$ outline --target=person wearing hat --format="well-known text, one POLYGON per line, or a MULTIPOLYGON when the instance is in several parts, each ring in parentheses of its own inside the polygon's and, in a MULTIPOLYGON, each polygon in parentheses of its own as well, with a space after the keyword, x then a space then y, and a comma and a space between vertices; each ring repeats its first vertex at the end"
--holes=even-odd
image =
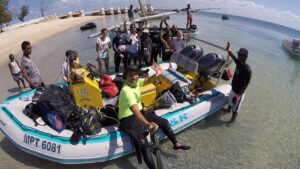
POLYGON ((233 59, 236 64, 236 68, 232 81, 232 88, 229 95, 228 106, 228 111, 232 111, 232 117, 230 121, 230 124, 234 122, 238 114, 241 105, 245 95, 245 91, 247 88, 250 82, 252 74, 251 68, 250 67, 246 62, 248 55, 248 50, 245 48, 240 48, 238 52, 237 53, 237 57, 232 53, 228 42, 227 51, 229 56, 233 59))
MULTIPOLYGON (((147 129, 151 131, 156 131, 159 127, 166 134, 173 144, 173 149, 176 150, 180 149, 185 150, 191 149, 190 147, 178 142, 172 129, 169 124, 168 120, 162 118, 154 113, 156 112, 144 112, 143 109, 141 99, 141 92, 140 88, 146 83, 147 79, 139 78, 139 68, 135 65, 131 65, 123 72, 123 77, 125 81, 124 87, 120 91, 118 107, 119 107, 118 118, 120 120, 120 124, 119 128, 128 134, 132 140, 138 158, 138 162, 142 164, 142 159, 141 157, 142 155, 146 164, 150 169, 155 168, 155 164, 154 164, 149 146, 146 141, 141 138, 144 129, 147 129)), ((162 74, 162 70, 160 66, 155 62, 152 67, 155 72, 157 77, 162 74)))
POLYGON ((121 61, 121 59, 124 65, 124 69, 126 69, 128 62, 126 46, 128 43, 127 39, 122 38, 121 33, 121 28, 118 28, 115 32, 116 35, 113 40, 112 45, 113 49, 115 53, 114 56, 115 68, 115 72, 118 74, 121 61))

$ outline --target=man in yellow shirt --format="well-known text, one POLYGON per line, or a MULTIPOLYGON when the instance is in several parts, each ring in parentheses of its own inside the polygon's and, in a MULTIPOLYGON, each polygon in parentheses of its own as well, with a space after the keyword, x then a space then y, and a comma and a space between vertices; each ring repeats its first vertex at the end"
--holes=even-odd
MULTIPOLYGON (((143 143, 141 136, 144 128, 155 131, 159 128, 164 132, 174 145, 173 148, 175 150, 180 149, 187 150, 191 148, 177 142, 175 135, 168 121, 158 116, 153 112, 144 113, 142 106, 140 86, 141 88, 146 80, 139 78, 139 71, 138 67, 134 65, 129 65, 125 71, 124 71, 123 76, 125 80, 125 84, 120 93, 119 98, 119 112, 118 117, 120 121, 120 129, 127 133, 133 141, 134 145, 137 155, 139 163, 142 162, 141 158, 142 154, 146 165, 150 168, 156 168, 152 158, 151 152, 149 153, 148 145, 143 143)), ((158 77, 162 72, 161 67, 155 62, 152 67, 155 71, 158 77)))

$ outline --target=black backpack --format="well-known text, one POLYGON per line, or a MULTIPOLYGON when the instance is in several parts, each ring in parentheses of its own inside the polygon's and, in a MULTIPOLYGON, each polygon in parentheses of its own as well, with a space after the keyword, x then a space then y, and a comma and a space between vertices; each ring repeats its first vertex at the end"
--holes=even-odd
POLYGON ((61 87, 53 85, 50 85, 46 90, 41 93, 38 99, 34 104, 36 104, 39 114, 46 123, 53 129, 59 132, 66 128, 67 121, 68 119, 73 112, 76 108, 75 104, 72 99, 70 95, 68 95, 66 91, 64 91, 61 87))
POLYGON ((101 132, 102 125, 101 124, 98 120, 97 115, 98 117, 98 111, 94 108, 89 108, 81 117, 81 123, 83 130, 84 134, 89 135, 95 135, 101 132))
POLYGON ((101 108, 100 111, 99 115, 98 113, 98 118, 102 126, 107 126, 119 123, 118 118, 118 110, 115 106, 111 105, 106 105, 106 106, 101 108))
POLYGON ((179 82, 177 82, 173 84, 169 90, 174 96, 175 97, 177 102, 180 103, 184 103, 182 102, 187 101, 192 104, 195 103, 196 100, 194 99, 197 99, 191 96, 188 88, 186 87, 180 86, 179 82))

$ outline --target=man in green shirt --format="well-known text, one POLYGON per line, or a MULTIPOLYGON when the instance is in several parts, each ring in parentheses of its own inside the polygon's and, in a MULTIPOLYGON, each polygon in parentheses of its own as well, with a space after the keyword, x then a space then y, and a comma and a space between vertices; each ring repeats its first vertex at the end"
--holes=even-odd
MULTIPOLYGON (((180 149, 187 150, 191 148, 177 142, 175 135, 168 121, 158 116, 153 112, 149 112, 145 113, 142 108, 141 95, 140 87, 142 87, 147 79, 139 79, 139 70, 137 66, 133 65, 127 67, 123 74, 123 78, 125 79, 125 84, 120 93, 119 98, 119 112, 118 117, 120 121, 120 129, 127 133, 133 141, 134 146, 136 151, 139 163, 142 163, 141 156, 143 155, 144 160, 146 164, 149 168, 156 168, 152 158, 151 152, 149 150, 147 143, 142 143, 144 142, 141 138, 142 133, 145 128, 155 132, 159 127, 164 132, 174 145, 173 148, 175 150, 180 149)), ((162 74, 162 70, 160 66, 155 62, 152 67, 156 73, 156 77, 162 74)))

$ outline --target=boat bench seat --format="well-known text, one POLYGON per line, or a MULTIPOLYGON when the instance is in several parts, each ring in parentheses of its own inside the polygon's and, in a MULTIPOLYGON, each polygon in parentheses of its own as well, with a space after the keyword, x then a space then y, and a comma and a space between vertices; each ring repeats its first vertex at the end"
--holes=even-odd
POLYGON ((180 86, 187 86, 191 84, 191 81, 184 76, 184 75, 177 71, 171 68, 168 69, 162 73, 163 78, 170 84, 172 84, 170 85, 177 83, 175 82, 179 82, 180 86))

